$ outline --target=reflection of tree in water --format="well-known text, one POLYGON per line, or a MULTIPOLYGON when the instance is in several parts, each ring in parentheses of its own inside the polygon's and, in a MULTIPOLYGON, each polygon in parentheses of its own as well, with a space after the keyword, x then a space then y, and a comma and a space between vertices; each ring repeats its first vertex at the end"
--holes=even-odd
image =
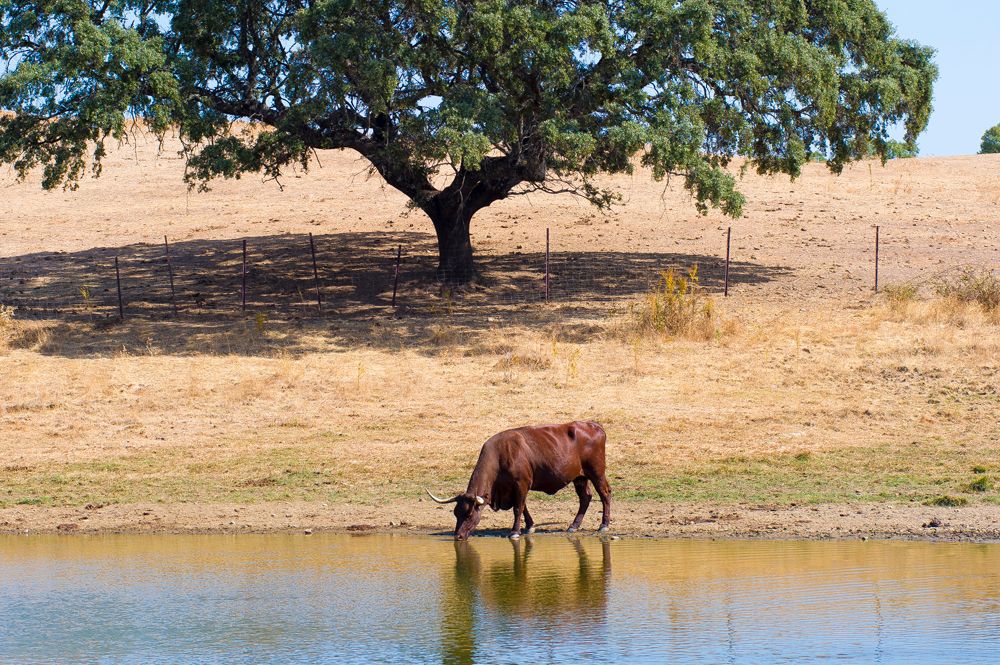
POLYGON ((547 639, 574 640, 582 629, 590 632, 605 620, 611 568, 610 541, 601 540, 601 561, 595 561, 579 539, 569 539, 567 544, 575 554, 574 561, 567 556, 566 547, 543 548, 542 558, 532 563, 534 546, 531 537, 511 542, 512 556, 484 561, 472 541, 455 542, 455 574, 453 583, 445 587, 445 601, 442 606, 443 621, 442 640, 443 663, 456 664, 475 662, 477 643, 477 621, 482 626, 485 617, 492 615, 508 626, 515 635, 524 631, 543 631, 547 639))

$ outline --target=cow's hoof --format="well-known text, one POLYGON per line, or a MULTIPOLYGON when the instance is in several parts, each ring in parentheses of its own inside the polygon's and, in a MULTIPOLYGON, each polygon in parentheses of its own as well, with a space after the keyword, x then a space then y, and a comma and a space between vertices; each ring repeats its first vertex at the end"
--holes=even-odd
POLYGON ((536 532, 536 528, 535 527, 531 527, 527 529, 526 534, 530 535, 535 533, 536 532))
POLYGON ((576 528, 578 527, 571 526, 567 529, 567 533, 576 533, 578 529, 576 528))
POLYGON ((603 525, 598 529, 598 533, 604 533, 608 532, 609 528, 609 526, 607 525, 603 525))
POLYGON ((520 539, 521 535, 520 533, 511 533, 508 537, 512 540, 516 540, 520 539))

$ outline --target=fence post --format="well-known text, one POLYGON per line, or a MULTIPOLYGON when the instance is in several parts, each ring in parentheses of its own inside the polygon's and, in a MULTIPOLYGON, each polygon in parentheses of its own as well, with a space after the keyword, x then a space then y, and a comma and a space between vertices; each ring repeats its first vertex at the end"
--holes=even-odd
POLYGON ((397 295, 400 270, 401 254, 401 245, 398 245, 397 254, 395 265, 394 276, 393 291, 391 305, 394 309, 396 306, 396 299, 397 295))
POLYGON ((878 293, 879 273, 879 247, 880 225, 875 226, 876 231, 875 244, 875 258, 874 281, 874 291, 878 293))
POLYGON ((322 304, 320 284, 318 273, 318 269, 313 235, 310 231, 309 235, 310 247, 311 252, 317 303, 317 309, 321 311, 322 309, 322 304))
POLYGON ((172 307, 175 317, 178 313, 178 309, 176 301, 174 278, 171 262, 170 260, 169 247, 167 236, 164 236, 165 250, 165 258, 168 269, 171 293, 171 299, 172 307))
POLYGON ((245 313, 246 308, 247 288, 246 290, 247 267, 247 242, 245 238, 242 242, 242 286, 241 290, 242 296, 242 309, 245 313))
POLYGON ((114 261, 115 270, 116 274, 116 278, 118 301, 120 317, 120 320, 124 320, 123 300, 120 276, 118 256, 115 256, 114 261))
POLYGON ((546 231, 545 269, 544 283, 545 287, 545 301, 548 302, 550 294, 550 230, 547 226, 546 231))
POLYGON ((731 231, 731 227, 727 227, 726 248, 725 270, 724 275, 724 297, 728 297, 729 279, 730 257, 731 231))

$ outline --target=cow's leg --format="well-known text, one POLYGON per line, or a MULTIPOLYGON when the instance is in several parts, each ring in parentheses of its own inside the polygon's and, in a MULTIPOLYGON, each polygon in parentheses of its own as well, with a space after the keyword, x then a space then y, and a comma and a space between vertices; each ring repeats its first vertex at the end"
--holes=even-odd
POLYGON ((531 534, 535 533, 535 524, 533 518, 531 517, 525 504, 523 511, 524 518, 525 522, 525 529, 527 534, 531 534))
POLYGON ((522 516, 526 511, 525 505, 528 491, 530 486, 530 479, 513 487, 513 499, 514 523, 510 536, 513 540, 521 537, 521 524, 522 516))
POLYGON ((568 529, 568 532, 572 533, 578 530, 586 513, 592 498, 592 494, 589 482, 586 477, 582 476, 574 480, 574 485, 579 498, 579 507, 577 515, 568 529))
POLYGON ((517 502, 514 507, 514 522, 510 536, 511 539, 518 539, 521 535, 521 525, 522 515, 525 509, 523 499, 517 502))
POLYGON ((598 532, 606 532, 609 527, 611 519, 611 492, 609 484, 604 473, 591 479, 602 503, 603 510, 602 521, 598 532))

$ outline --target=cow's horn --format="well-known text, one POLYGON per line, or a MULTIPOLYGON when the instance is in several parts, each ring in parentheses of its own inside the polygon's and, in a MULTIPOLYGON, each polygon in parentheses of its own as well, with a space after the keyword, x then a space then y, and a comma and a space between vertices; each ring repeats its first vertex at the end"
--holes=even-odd
POLYGON ((475 498, 476 503, 481 506, 486 504, 486 500, 482 497, 477 495, 475 498))
POLYGON ((432 494, 430 491, 425 489, 426 493, 429 495, 432 500, 439 504, 445 504, 452 503, 457 501, 460 495, 457 495, 451 499, 445 500, 441 499, 432 494))

